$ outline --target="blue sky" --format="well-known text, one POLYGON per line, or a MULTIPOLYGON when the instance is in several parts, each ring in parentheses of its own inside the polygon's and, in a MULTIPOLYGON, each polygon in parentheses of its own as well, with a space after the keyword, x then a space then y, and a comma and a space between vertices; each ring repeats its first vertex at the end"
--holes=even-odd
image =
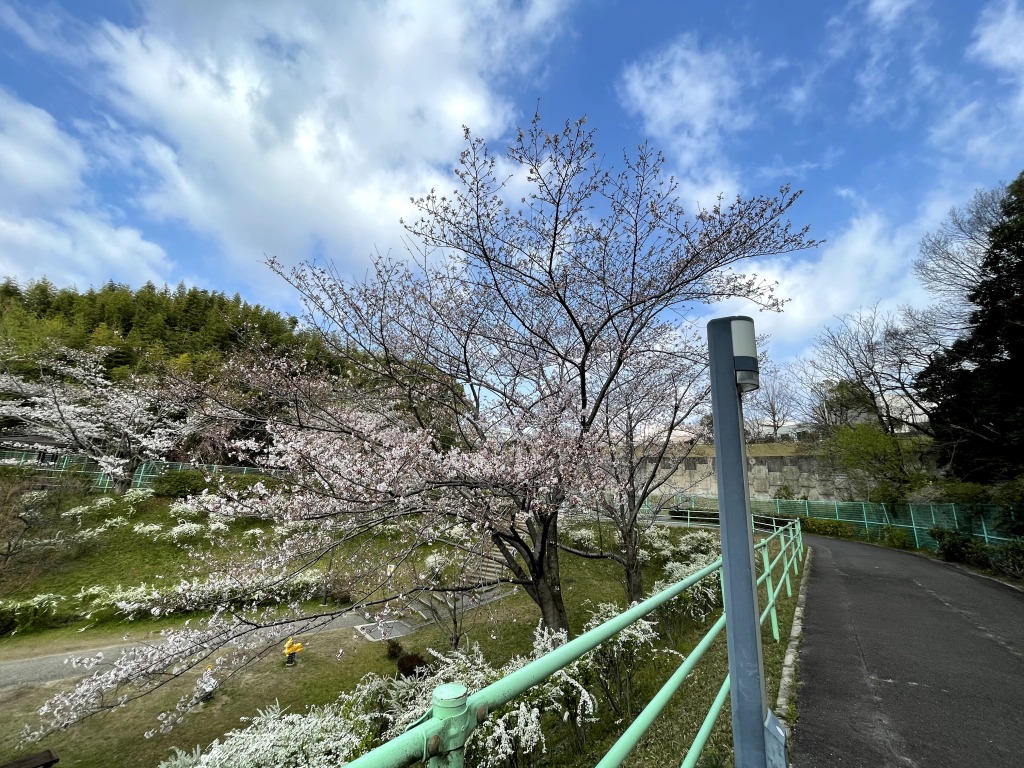
MULTIPOLYGON (((262 263, 270 255, 292 264, 310 258, 331 259, 343 274, 363 274, 372 251, 401 253, 409 196, 453 187, 451 168, 461 148, 463 123, 501 148, 538 105, 550 127, 585 114, 610 162, 646 139, 664 151, 687 204, 711 204, 717 194, 767 194, 785 183, 805 191, 791 218, 826 243, 813 251, 749 264, 749 269, 776 280, 789 303, 782 315, 754 315, 779 358, 801 352, 832 317, 878 301, 885 309, 927 301, 910 272, 918 241, 975 189, 1014 179, 1024 167, 1024 9, 1017 1, 858 0, 842 3, 530 1, 256 2, 249 0, 55 3, 0 0, 0 273, 24 281, 45 276, 60 286, 179 281, 233 293, 282 311, 297 312, 295 297, 262 263)), ((733 302, 694 311, 696 319, 753 310, 733 302)))

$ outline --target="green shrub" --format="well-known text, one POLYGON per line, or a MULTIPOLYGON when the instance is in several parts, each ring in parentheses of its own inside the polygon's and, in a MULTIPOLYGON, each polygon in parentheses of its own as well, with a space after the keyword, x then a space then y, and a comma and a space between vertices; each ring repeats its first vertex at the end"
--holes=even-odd
POLYGON ((807 533, 847 539, 859 539, 865 535, 860 527, 850 523, 840 521, 807 517, 800 519, 803 532, 807 533))
POLYGON ((205 488, 212 492, 216 491, 221 479, 228 490, 236 492, 244 492, 261 482, 268 488, 273 489, 279 487, 283 481, 272 476, 258 473, 244 474, 227 473, 219 477, 211 477, 201 470, 191 469, 166 472, 156 477, 153 482, 153 491, 156 496, 175 498, 181 498, 192 495, 200 495, 205 488))
POLYGON ((886 526, 884 530, 883 543, 887 546, 899 549, 911 549, 916 548, 915 540, 912 534, 905 529, 891 526, 886 526))
POLYGON ((991 567, 999 573, 1017 579, 1024 579, 1024 539, 1017 539, 1000 547, 992 547, 989 558, 991 567))
POLYGON ((937 552, 940 558, 946 561, 966 563, 979 567, 989 567, 989 548, 970 533, 964 531, 934 528, 928 532, 936 540, 938 547, 937 552))
POLYGON ((428 668, 430 664, 420 655, 415 653, 411 653, 401 656, 397 661, 397 670, 402 677, 411 677, 417 674, 418 670, 428 668))
POLYGON ((939 485, 941 501, 951 503, 966 505, 985 504, 992 502, 992 488, 978 483, 960 481, 953 479, 943 480, 939 485))
POLYGON ((973 541, 973 537, 968 533, 962 531, 939 528, 934 528, 929 531, 929 535, 937 542, 937 553, 940 558, 949 562, 967 562, 967 552, 973 541))
POLYGON ((259 483, 262 483, 268 489, 273 490, 281 486, 283 481, 273 476, 256 473, 248 474, 224 474, 224 484, 230 490, 237 492, 243 492, 248 490, 259 483))
POLYGON ((773 499, 784 500, 793 500, 795 497, 795 493, 788 484, 782 484, 775 492, 772 496, 773 499))
POLYGON ((388 659, 395 660, 399 659, 403 655, 404 649, 401 643, 397 639, 389 638, 386 642, 386 655, 388 659))
POLYGON ((213 489, 217 485, 200 470, 181 470, 168 472, 157 476, 153 482, 153 491, 156 496, 178 498, 201 494, 204 489, 213 489))

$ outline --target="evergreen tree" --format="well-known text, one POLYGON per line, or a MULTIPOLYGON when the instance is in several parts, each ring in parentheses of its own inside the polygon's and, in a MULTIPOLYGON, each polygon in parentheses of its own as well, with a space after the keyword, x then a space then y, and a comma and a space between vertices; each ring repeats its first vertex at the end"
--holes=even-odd
POLYGON ((935 404, 931 419, 942 454, 954 474, 965 480, 986 483, 1002 483, 1024 473, 1024 402, 1020 395, 1024 374, 1024 172, 1006 188, 997 222, 992 226, 978 284, 968 297, 977 308, 971 314, 968 333, 938 355, 917 379, 925 399, 935 404))
POLYGON ((158 361, 189 355, 223 358, 232 353, 241 339, 252 336, 278 350, 301 348, 304 342, 295 332, 297 320, 245 302, 236 294, 231 300, 223 294, 179 285, 173 292, 166 286, 160 289, 150 282, 134 292, 129 286, 110 281, 98 289, 91 288, 82 293, 73 288, 57 288, 45 279, 21 285, 9 277, 0 287, 0 339, 19 352, 24 353, 53 344, 81 350, 101 344, 114 348, 106 367, 131 373, 145 360, 158 361))

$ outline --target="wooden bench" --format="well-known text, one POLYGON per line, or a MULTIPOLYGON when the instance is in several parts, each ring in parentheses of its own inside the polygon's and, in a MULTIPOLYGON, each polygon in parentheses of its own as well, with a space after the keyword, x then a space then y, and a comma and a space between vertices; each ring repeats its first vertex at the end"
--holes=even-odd
POLYGON ((48 750, 31 755, 0 765, 0 768, 48 768, 59 762, 59 757, 53 750, 47 749, 48 750))

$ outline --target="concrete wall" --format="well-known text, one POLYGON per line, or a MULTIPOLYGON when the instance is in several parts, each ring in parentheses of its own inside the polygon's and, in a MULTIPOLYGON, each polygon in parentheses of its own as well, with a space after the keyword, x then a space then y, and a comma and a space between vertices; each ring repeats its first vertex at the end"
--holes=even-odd
MULTIPOLYGON (((822 468, 817 458, 811 455, 748 456, 748 473, 751 498, 772 498, 783 485, 788 485, 795 498, 806 497, 810 499, 835 500, 849 499, 850 491, 844 477, 836 477, 822 468)), ((683 460, 683 465, 671 478, 666 488, 679 493, 701 496, 717 496, 714 456, 692 456, 683 460)))

